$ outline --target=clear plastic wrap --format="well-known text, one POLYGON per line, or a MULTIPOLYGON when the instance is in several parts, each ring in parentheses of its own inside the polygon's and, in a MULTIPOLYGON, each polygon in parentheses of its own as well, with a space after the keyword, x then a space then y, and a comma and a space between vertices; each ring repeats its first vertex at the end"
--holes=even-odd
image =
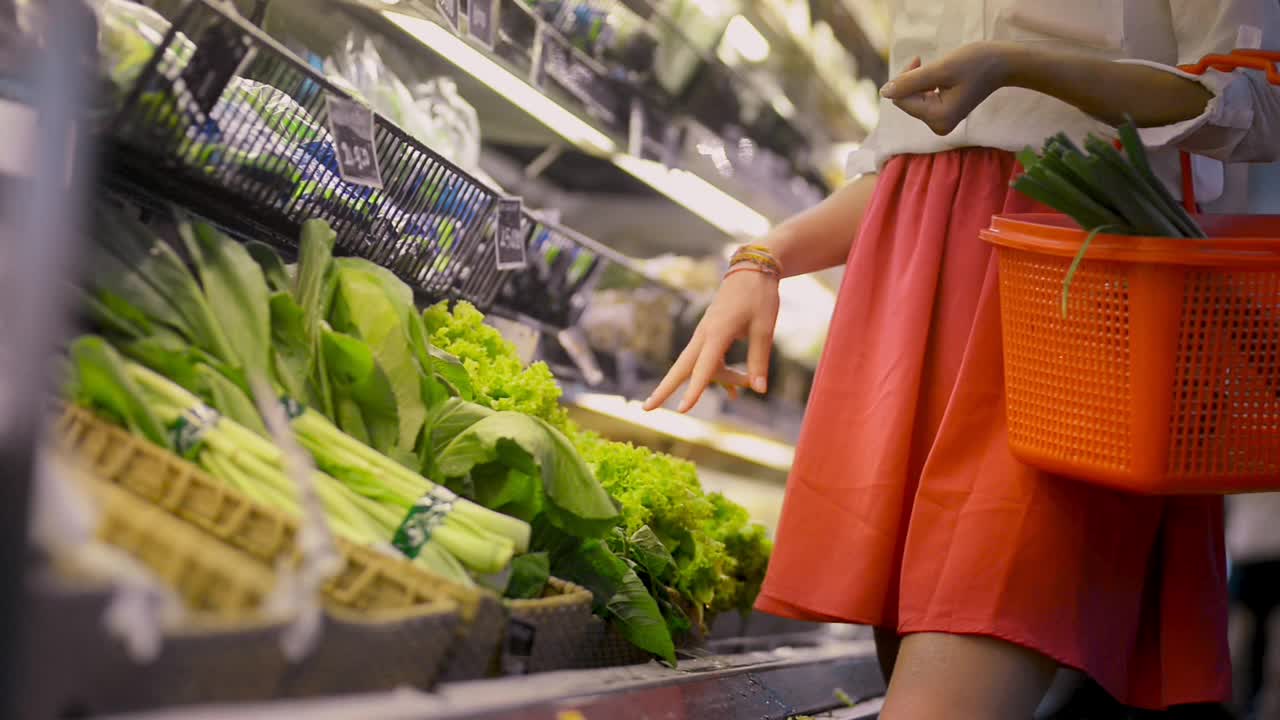
POLYGON ((479 122, 474 109, 461 98, 451 80, 438 77, 417 87, 411 92, 408 86, 388 68, 370 38, 351 32, 339 52, 325 61, 325 73, 332 81, 352 90, 357 97, 418 140, 467 171, 473 171, 478 167, 480 138, 479 122))

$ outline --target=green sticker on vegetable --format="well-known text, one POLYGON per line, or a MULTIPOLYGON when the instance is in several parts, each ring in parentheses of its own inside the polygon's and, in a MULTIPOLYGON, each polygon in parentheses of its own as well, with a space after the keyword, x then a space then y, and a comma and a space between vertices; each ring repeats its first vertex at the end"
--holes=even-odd
POLYGON ((458 498, 452 492, 437 486, 427 493, 412 506, 393 538, 392 544, 409 558, 414 558, 431 539, 433 531, 445 520, 458 498))
POLYGON ((182 415, 174 425, 171 431, 171 442, 175 452, 185 459, 194 460, 203 448, 205 435, 216 425, 220 418, 219 414, 211 408, 206 406, 199 406, 189 410, 182 415))

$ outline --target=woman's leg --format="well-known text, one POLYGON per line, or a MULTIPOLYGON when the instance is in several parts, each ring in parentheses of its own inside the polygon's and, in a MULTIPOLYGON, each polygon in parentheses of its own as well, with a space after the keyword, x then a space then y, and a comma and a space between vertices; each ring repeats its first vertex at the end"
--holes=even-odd
POLYGON ((922 633, 909 635, 902 640, 885 704, 880 716, 881 720, 1030 720, 1053 680, 1057 667, 1054 661, 1031 650, 988 637, 922 633))
POLYGON ((883 628, 874 628, 874 637, 878 662, 884 678, 886 685, 890 682, 899 651, 901 639, 896 630, 883 628))

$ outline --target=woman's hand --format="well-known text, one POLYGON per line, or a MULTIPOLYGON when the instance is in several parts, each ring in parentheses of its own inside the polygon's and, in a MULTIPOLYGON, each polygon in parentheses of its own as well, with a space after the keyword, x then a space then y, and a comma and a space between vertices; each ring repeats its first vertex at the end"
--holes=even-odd
POLYGON ((916 58, 905 72, 884 86, 880 94, 906 112, 922 121, 939 135, 949 134, 980 104, 1002 87, 1015 87, 1035 91, 1062 101, 1114 127, 1131 119, 1139 127, 1157 127, 1192 119, 1203 113, 1213 94, 1199 83, 1159 69, 1137 64, 1121 63, 1082 54, 1011 43, 977 42, 960 48, 942 58, 923 66, 916 58))
POLYGON ((749 387, 760 394, 766 392, 770 353, 779 309, 779 281, 775 276, 744 269, 726 277, 686 348, 657 388, 644 404, 646 411, 661 407, 682 384, 689 382, 678 411, 687 412, 696 404, 709 384, 716 382, 727 386, 733 391, 740 387, 749 387), (746 374, 725 366, 724 359, 733 342, 740 339, 748 340, 748 361, 746 374))
POLYGON ((938 135, 948 135, 980 104, 996 91, 1009 83, 1014 47, 996 42, 979 42, 967 45, 926 66, 922 66, 919 58, 913 60, 905 72, 885 85, 881 92, 882 96, 893 101, 900 109, 922 121, 938 135))

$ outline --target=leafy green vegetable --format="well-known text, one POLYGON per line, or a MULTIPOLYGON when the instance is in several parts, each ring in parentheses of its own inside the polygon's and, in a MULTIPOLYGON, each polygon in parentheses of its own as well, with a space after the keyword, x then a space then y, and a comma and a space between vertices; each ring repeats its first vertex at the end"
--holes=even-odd
POLYGON ((141 399, 141 393, 127 373, 124 359, 100 336, 84 336, 71 343, 69 353, 74 374, 72 396, 79 403, 104 413, 136 434, 162 447, 171 447, 159 419, 141 399))
POLYGON ((411 342, 410 316, 416 314, 411 290, 386 270, 368 261, 351 258, 335 260, 336 289, 330 319, 336 329, 358 337, 368 345, 389 382, 397 408, 398 433, 396 447, 405 455, 413 453, 427 414, 421 383, 422 370, 411 342))
POLYGON ((574 538, 545 523, 535 525, 534 547, 544 548, 550 556, 552 574, 587 588, 592 592, 595 612, 613 623, 622 636, 637 647, 675 665, 674 642, 656 601, 634 570, 622 559, 615 555, 603 540, 574 538))
POLYGON ((442 303, 428 308, 423 314, 432 347, 461 361, 470 377, 475 402, 496 410, 520 412, 543 420, 562 431, 569 428, 567 413, 560 404, 561 390, 550 370, 544 363, 534 363, 526 367, 521 362, 515 347, 496 330, 484 323, 484 316, 469 303, 457 302, 451 311, 442 303))
POLYGON ((256 241, 246 243, 245 248, 249 255, 259 266, 270 290, 273 294, 281 292, 290 292, 293 286, 293 281, 278 254, 268 245, 256 241))
POLYGON ((154 321, 177 330, 194 345, 225 362, 235 362, 236 357, 223 330, 211 309, 201 288, 173 249, 152 234, 146 227, 115 210, 100 208, 96 220, 100 233, 93 260, 95 289, 102 293, 109 293, 129 303, 154 321))
POLYGON ((269 303, 271 330, 273 376, 289 397, 305 403, 314 403, 314 394, 309 386, 309 379, 313 367, 312 348, 307 342, 305 313, 289 292, 278 291, 272 294, 269 303))
POLYGON ((1063 133, 1048 138, 1040 155, 1028 147, 1017 155, 1025 173, 1013 182, 1014 189, 1073 218, 1088 234, 1065 277, 1061 303, 1064 318, 1067 313, 1070 286, 1088 250, 1100 232, 1139 236, 1205 238, 1204 232, 1153 172, 1136 129, 1130 120, 1120 127, 1119 135, 1126 154, 1122 154, 1111 144, 1091 135, 1086 140, 1084 153, 1063 133))
POLYGON ((478 420, 449 441, 435 457, 435 466, 445 478, 465 477, 475 467, 496 461, 532 476, 540 477, 544 510, 555 525, 571 534, 582 537, 602 536, 614 525, 618 517, 617 510, 609 496, 594 479, 590 470, 565 436, 542 420, 519 413, 498 412, 478 420))
POLYGON ((212 227, 203 223, 192 224, 184 218, 179 220, 179 231, 198 270, 205 297, 217 323, 227 339, 232 358, 222 358, 250 375, 259 374, 265 375, 269 366, 270 326, 269 294, 261 268, 250 256, 243 246, 223 236, 212 227))
POLYGON ((253 401, 241 387, 207 364, 197 364, 196 371, 206 391, 212 405, 228 418, 264 437, 269 436, 266 427, 253 401))
POLYGON ((337 406, 345 408, 345 417, 340 418, 339 427, 384 454, 394 455, 397 449, 399 426, 396 399, 386 375, 376 361, 370 348, 359 339, 329 330, 322 330, 321 350, 337 406))
POLYGON ((294 280, 294 295, 298 305, 304 312, 304 327, 308 344, 314 353, 318 346, 320 334, 320 322, 328 315, 330 269, 336 234, 323 220, 308 220, 303 226, 300 241, 300 258, 294 280))
POLYGON ((536 599, 541 597, 550 577, 550 562, 548 554, 544 552, 523 554, 512 560, 511 574, 505 594, 506 597, 514 599, 536 599))

